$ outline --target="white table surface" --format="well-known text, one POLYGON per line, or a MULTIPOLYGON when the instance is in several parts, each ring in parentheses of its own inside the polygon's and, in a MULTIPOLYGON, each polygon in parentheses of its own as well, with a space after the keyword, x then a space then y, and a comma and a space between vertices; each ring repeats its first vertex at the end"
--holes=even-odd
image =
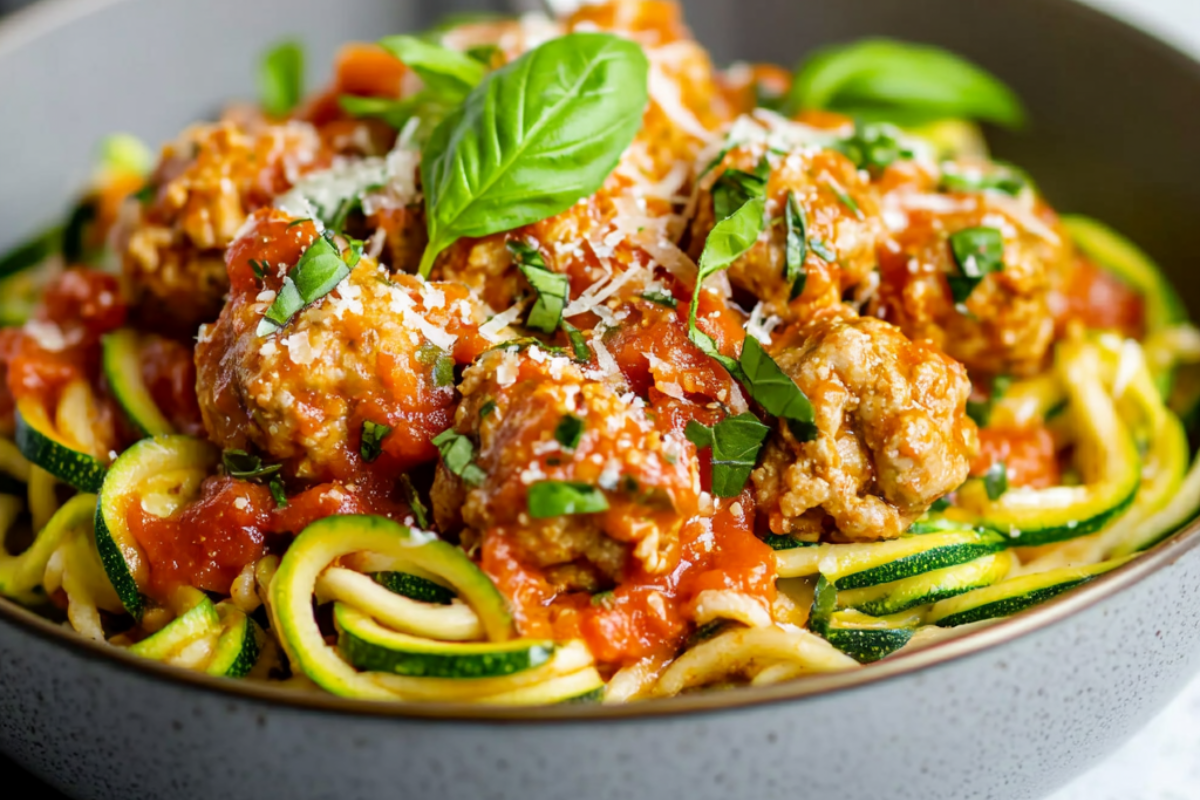
MULTIPOLYGON (((1200 800, 1200 676, 1178 699, 1133 740, 1101 765, 1047 800, 1200 800)), ((1134 22, 1186 50, 1200 54, 1200 0, 1088 0, 1091 4, 1134 22)))

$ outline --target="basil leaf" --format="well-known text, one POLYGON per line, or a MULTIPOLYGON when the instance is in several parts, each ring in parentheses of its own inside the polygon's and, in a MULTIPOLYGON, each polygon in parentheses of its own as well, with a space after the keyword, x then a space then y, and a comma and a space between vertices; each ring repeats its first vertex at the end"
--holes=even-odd
POLYGON ((304 79, 305 63, 303 47, 297 42, 289 40, 279 43, 266 52, 262 58, 259 71, 259 85, 262 107, 268 116, 279 118, 287 116, 301 101, 304 89, 304 79))
POLYGON ((567 304, 570 286, 568 276, 551 272, 547 267, 543 258, 538 250, 524 242, 516 240, 509 240, 507 246, 515 261, 519 270, 529 283, 536 293, 536 300, 528 315, 525 323, 526 327, 549 334, 557 330, 562 318, 562 312, 567 304))
POLYGON ((785 420, 797 440, 810 441, 816 434, 813 408, 809 400, 793 379, 784 372, 754 337, 748 335, 744 341, 740 364, 745 375, 746 387, 751 396, 771 414, 785 420))
POLYGON ((981 428, 987 426, 996 402, 1003 397, 1012 383, 1012 377, 1005 375, 999 375, 994 378, 989 395, 986 399, 981 401, 973 400, 968 400, 966 404, 966 413, 981 428))
POLYGON ((771 429, 756 418, 752 413, 747 412, 736 416, 725 418, 710 428, 692 419, 685 428, 685 437, 700 449, 711 447, 711 488, 714 495, 720 497, 735 497, 739 495, 756 464, 759 452, 771 429))
POLYGON ((931 512, 938 513, 946 510, 951 507, 951 502, 948 496, 943 496, 932 503, 929 509, 931 512))
POLYGON ((530 516, 536 519, 544 519, 558 516, 595 513, 607 510, 609 505, 602 491, 586 483, 542 480, 533 484, 528 488, 527 505, 530 516))
POLYGON ((226 474, 237 479, 258 482, 259 479, 273 475, 282 469, 282 464, 264 464, 261 458, 239 449, 226 449, 221 456, 226 474))
POLYGON ((497 410, 497 402, 493 399, 489 399, 480 407, 479 416, 481 420, 485 419, 497 410))
POLYGON ((814 253, 824 260, 831 263, 837 260, 836 252, 819 240, 813 239, 809 241, 809 246, 814 253))
POLYGON ((371 463, 381 455, 383 439, 393 430, 391 426, 374 422, 370 420, 364 420, 362 424, 360 454, 364 462, 371 463))
POLYGON ((565 449, 570 451, 576 449, 581 440, 584 429, 584 421, 575 415, 568 414, 563 416, 554 431, 554 437, 565 449))
POLYGON ((714 214, 717 221, 726 219, 737 211, 751 199, 765 196, 770 164, 764 155, 753 173, 735 169, 728 169, 719 176, 712 187, 714 214))
POLYGON ((861 210, 856 201, 844 190, 836 184, 831 182, 827 182, 826 186, 835 196, 842 205, 859 219, 864 218, 861 210))
MULTIPOLYGON (((405 502, 409 507, 419 528, 425 530, 429 528, 428 511, 410 478, 407 474, 401 474, 398 479, 398 483, 405 502)), ((394 574, 405 574, 403 573, 390 573, 394 574)))
POLYGON ((468 437, 457 433, 451 428, 436 436, 430 441, 438 448, 445 466, 453 474, 460 477, 469 484, 476 486, 481 485, 487 474, 477 465, 473 462, 474 456, 474 446, 468 437))
POLYGON ((1008 476, 1006 462, 1000 461, 992 464, 984 475, 984 485, 989 500, 994 502, 1008 491, 1008 476))
POLYGON ((946 192, 960 192, 965 193, 995 191, 1017 197, 1031 182, 1024 172, 1010 165, 996 164, 986 171, 980 170, 972 174, 958 171, 960 167, 952 162, 943 163, 939 190, 946 192))
POLYGON ((642 299, 675 310, 678 306, 678 301, 674 296, 665 292, 657 291, 648 291, 641 294, 642 299))
POLYGON ((736 378, 741 374, 736 361, 720 354, 713 339, 697 327, 696 320, 699 299, 704 280, 710 275, 726 268, 755 244, 764 227, 765 198, 760 196, 751 199, 729 217, 717 223, 709 234, 699 261, 696 284, 689 309, 688 332, 689 339, 708 355, 716 359, 736 378))
POLYGON ((899 131, 889 125, 871 124, 856 125, 855 134, 835 143, 833 148, 846 155, 858 169, 864 169, 874 174, 881 172, 899 159, 911 160, 915 155, 912 151, 903 147, 898 140, 899 131))
POLYGON ((960 270, 960 275, 947 277, 954 302, 959 305, 967 300, 977 285, 989 274, 1003 270, 1004 241, 1002 233, 998 229, 987 227, 974 227, 958 231, 950 236, 950 243, 954 258, 960 270))
POLYGON ((276 503, 276 508, 286 508, 288 504, 285 488, 281 478, 277 476, 271 479, 268 483, 268 488, 272 496, 276 503))
POLYGON ((275 299, 265 313, 256 331, 258 336, 266 336, 276 332, 288 324, 294 315, 308 305, 323 297, 331 291, 346 277, 361 258, 361 243, 352 240, 349 263, 344 261, 338 248, 328 235, 321 235, 312 243, 286 277, 275 299))
POLYGON ((470 93, 462 106, 439 124, 427 143, 420 166, 426 201, 429 243, 421 259, 420 274, 427 277, 438 254, 461 236, 480 237, 526 225, 559 213, 600 188, 639 129, 647 99, 648 62, 639 44, 611 34, 575 33, 548 41, 486 77, 470 93))
POLYGON ((391 53, 419 76, 426 87, 435 93, 460 100, 483 79, 486 71, 483 64, 467 55, 451 48, 416 37, 404 34, 382 38, 378 44, 391 53))
POLYGON ((794 300, 802 294, 806 284, 807 275, 805 264, 808 249, 807 232, 807 220, 804 207, 800 204, 796 192, 789 193, 785 209, 786 238, 785 279, 791 286, 789 300, 794 300))
POLYGON ((989 121, 1010 128, 1022 128, 1026 115, 1020 100, 1008 86, 975 64, 940 48, 885 39, 869 39, 846 45, 837 45, 820 50, 799 66, 790 95, 792 110, 828 109, 867 119, 885 120, 911 125, 951 118, 989 121))
POLYGON ((503 52, 498 45, 492 44, 482 44, 471 47, 466 50, 466 55, 488 68, 495 66, 498 58, 502 58, 503 52))
POLYGON ((571 345, 575 360, 581 362, 589 362, 592 354, 590 348, 584 335, 580 330, 571 324, 563 320, 560 325, 567 333, 571 345))

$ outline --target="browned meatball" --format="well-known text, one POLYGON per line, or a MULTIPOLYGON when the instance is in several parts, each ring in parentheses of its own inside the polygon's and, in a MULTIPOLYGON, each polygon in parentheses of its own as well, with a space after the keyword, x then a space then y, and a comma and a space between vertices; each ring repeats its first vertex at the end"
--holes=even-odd
POLYGON ((122 260, 126 292, 132 301, 136 318, 146 327, 193 336, 197 325, 216 319, 228 288, 223 250, 230 245, 251 212, 270 203, 276 194, 286 190, 302 173, 321 167, 329 161, 316 130, 307 124, 257 125, 253 133, 231 121, 192 126, 176 141, 165 146, 151 184, 155 193, 148 204, 132 204, 118 234, 118 247, 122 260))
POLYGON ((391 276, 366 256, 333 291, 298 314, 281 331, 261 337, 256 331, 280 284, 279 275, 269 274, 264 286, 250 272, 249 260, 291 266, 316 235, 311 222, 288 227, 290 220, 282 213, 263 210, 229 252, 232 296, 215 324, 202 327, 196 351, 198 395, 209 438, 224 448, 256 449, 273 462, 286 462, 290 473, 305 481, 348 480, 364 467, 360 450, 363 425, 368 421, 392 429, 382 440, 382 454, 370 467, 396 471, 437 457, 431 439, 451 424, 455 405, 454 366, 469 361, 485 346, 475 334, 486 313, 463 287, 423 282, 413 276, 391 276))
POLYGON ((757 243, 728 268, 730 282, 763 302, 765 312, 786 320, 803 318, 840 303, 844 291, 864 281, 876 267, 876 249, 884 230, 876 191, 848 158, 833 149, 798 148, 786 155, 768 152, 764 142, 738 147, 727 153, 720 165, 702 180, 700 200, 691 227, 690 255, 698 259, 716 221, 713 192, 726 170, 734 169, 753 174, 764 154, 770 163, 766 188, 768 227, 757 243), (803 291, 793 302, 791 298, 793 286, 786 278, 787 225, 785 211, 792 196, 805 216, 808 246, 804 266, 806 276, 803 291))
POLYGON ((1071 244, 1053 212, 1028 189, 1015 198, 997 191, 938 193, 933 186, 922 187, 915 180, 884 195, 889 221, 893 224, 892 239, 878 251, 882 280, 869 311, 899 325, 911 338, 930 338, 973 371, 992 374, 1032 375, 1042 367, 1054 334, 1054 319, 1048 300, 1056 276, 1068 272, 1074 256, 1071 244), (998 229, 1003 236, 1003 269, 986 275, 960 306, 956 306, 947 277, 961 275, 949 238, 959 231, 979 227, 998 229))
POLYGON ((478 535, 510 536, 523 559, 543 567, 574 565, 576 569, 555 571, 556 579, 578 584, 580 574, 591 574, 597 583, 618 579, 630 554, 652 575, 669 570, 678 559, 678 534, 683 522, 696 510, 699 481, 692 445, 678 434, 660 431, 641 399, 598 378, 597 370, 533 345, 522 350, 510 346, 488 351, 466 371, 460 388, 464 398, 456 416, 456 431, 478 442, 475 463, 483 471, 477 485, 469 485, 440 464, 432 493, 438 526, 453 530, 464 524, 478 535), (531 486, 546 481, 573 481, 596 489, 607 499, 606 512, 536 518, 527 504, 531 486))
POLYGON ((965 369, 927 341, 911 342, 893 325, 876 319, 833 315, 824 319, 785 340, 774 356, 783 370, 794 379, 813 404, 818 435, 810 442, 800 442, 782 425, 766 446, 763 463, 752 475, 760 507, 767 512, 770 528, 777 533, 798 533, 814 539, 824 533, 839 541, 866 541, 897 537, 937 499, 958 487, 967 477, 970 457, 977 445, 976 427, 964 413, 970 386, 965 369))

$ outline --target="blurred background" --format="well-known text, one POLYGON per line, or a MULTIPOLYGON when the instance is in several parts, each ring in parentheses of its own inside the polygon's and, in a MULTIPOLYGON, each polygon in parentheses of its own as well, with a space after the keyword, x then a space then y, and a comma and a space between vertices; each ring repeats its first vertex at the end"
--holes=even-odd
MULTIPOLYGON (((1093 771, 1048 800, 1200 800, 1200 682, 1198 678, 1187 691, 1137 738, 1093 771)), ((1200 59, 1200 0, 1080 0, 1132 22, 1200 59)), ((24 797, 54 800, 60 795, 25 778, 16 767, 0 756, 0 780, 6 788, 2 794, 10 800, 20 800, 24 797)), ((460 9, 485 7, 526 9, 538 7, 540 0, 438 0, 438 8, 448 12, 460 9)), ((1 16, 40 0, 0 0, 1 16)), ((895 0, 899 12, 906 5, 924 0, 895 0)), ((736 0, 727 0, 732 8, 736 0)))

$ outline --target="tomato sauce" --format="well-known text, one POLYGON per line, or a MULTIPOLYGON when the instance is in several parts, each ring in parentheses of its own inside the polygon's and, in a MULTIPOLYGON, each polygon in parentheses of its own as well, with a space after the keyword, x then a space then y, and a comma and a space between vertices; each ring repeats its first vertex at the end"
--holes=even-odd
POLYGON ((1051 296, 1052 306, 1060 334, 1072 320, 1079 320, 1086 328, 1114 330, 1128 337, 1140 339, 1145 331, 1145 301, 1138 292, 1085 258, 1081 257, 1076 260, 1074 268, 1059 292, 1051 296))
POLYGON ((978 477, 984 475, 992 465, 998 462, 1005 462, 1009 485, 1015 487, 1046 488, 1061 484, 1061 472, 1053 437, 1044 426, 1032 426, 1025 428, 984 428, 979 431, 980 451, 971 464, 971 475, 978 477))
POLYGON ((203 436, 204 430, 196 390, 196 373, 192 348, 177 341, 149 334, 143 342, 140 351, 142 377, 154 402, 178 432, 193 436, 203 436))

